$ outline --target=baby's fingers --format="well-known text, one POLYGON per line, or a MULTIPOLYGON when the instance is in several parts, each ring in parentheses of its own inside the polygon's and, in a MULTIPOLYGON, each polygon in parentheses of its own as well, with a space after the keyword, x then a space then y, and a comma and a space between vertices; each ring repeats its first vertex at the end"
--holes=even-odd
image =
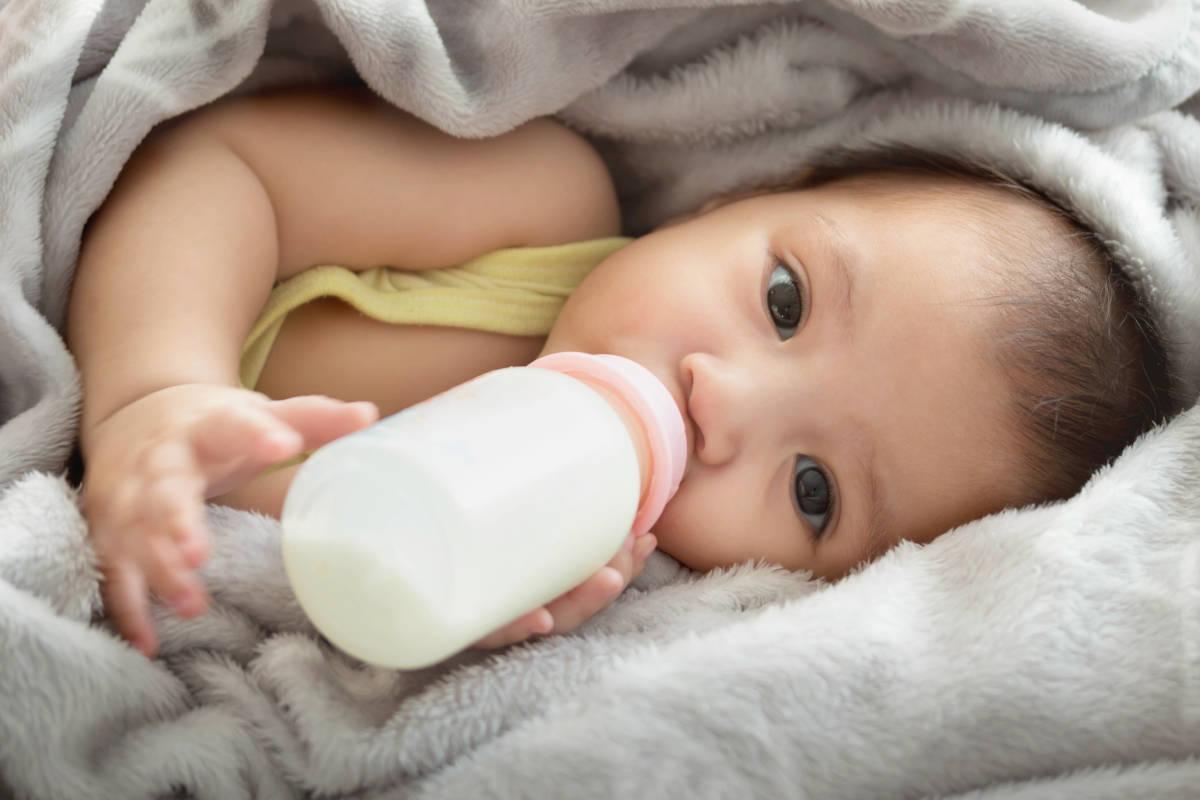
POLYGON ((605 566, 591 576, 583 583, 548 604, 547 609, 554 618, 553 633, 566 633, 572 631, 604 608, 619 595, 625 585, 625 581, 620 571, 610 566, 605 566))
POLYGON ((172 540, 163 535, 149 534, 144 542, 145 550, 143 565, 148 586, 152 591, 182 617, 193 617, 202 613, 207 606, 208 598, 202 584, 186 563, 178 545, 172 540))
POLYGON ((241 405, 208 414, 192 427, 189 433, 189 441, 200 462, 219 465, 246 463, 252 472, 263 464, 291 457, 300 451, 303 443, 299 434, 266 410, 265 404, 260 407, 241 405))
POLYGON ((273 401, 268 404, 268 411, 302 436, 304 449, 311 450, 374 423, 379 417, 378 408, 371 402, 357 402, 349 403, 323 396, 309 395, 273 401))
POLYGON ((534 635, 549 633, 554 624, 554 620, 545 608, 539 608, 526 614, 509 624, 478 641, 474 646, 478 648, 489 649, 497 648, 523 641, 534 635))
POLYGON ((498 648, 522 641, 536 634, 570 632, 610 604, 642 569, 646 560, 657 544, 653 534, 635 538, 631 533, 617 555, 605 566, 580 585, 541 608, 532 611, 476 643, 477 648, 498 648))
POLYGON ((157 646, 157 640, 150 615, 145 580, 137 565, 131 560, 125 558, 108 563, 104 568, 104 580, 101 588, 106 609, 119 634, 148 657, 153 657, 157 646))
POLYGON ((634 568, 626 583, 629 583, 641 573, 651 553, 656 549, 657 543, 656 537, 652 534, 646 534, 636 539, 633 555, 634 568))
POLYGON ((148 470, 147 487, 142 494, 141 525, 152 533, 167 533, 179 547, 188 567, 198 568, 208 557, 208 540, 202 522, 206 483, 187 446, 181 442, 161 443, 147 461, 154 469, 148 470))
POLYGON ((548 604, 547 609, 554 618, 553 633, 564 633, 572 631, 609 605, 641 571, 647 558, 657 544, 653 534, 635 538, 631 534, 618 554, 604 567, 579 586, 548 604))

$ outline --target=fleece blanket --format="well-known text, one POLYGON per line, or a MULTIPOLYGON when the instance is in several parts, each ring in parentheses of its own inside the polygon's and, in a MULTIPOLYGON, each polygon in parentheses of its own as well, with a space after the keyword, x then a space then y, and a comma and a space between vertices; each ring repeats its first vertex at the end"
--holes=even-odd
POLYGON ((618 602, 573 636, 552 637, 494 654, 469 653, 426 671, 403 673, 362 667, 321 641, 298 610, 282 571, 274 520, 213 506, 214 557, 205 570, 216 608, 196 621, 159 617, 163 655, 150 662, 119 641, 106 626, 76 494, 61 475, 75 433, 80 385, 59 333, 82 228, 136 145, 154 125, 227 94, 311 81, 363 81, 383 97, 458 136, 492 136, 540 114, 555 114, 594 138, 613 171, 634 233, 732 183, 769 176, 777 146, 800 160, 873 112, 924 97, 999 104, 1078 129, 1137 155, 1181 215, 1200 206, 1200 136, 1190 140, 1200 85, 1200 0, 1068 0, 828 0, 765 5, 677 0, 108 0, 0 0, 0 645, 0 796, 46 798, 532 797, 1097 798, 1195 798, 1200 766, 1200 408, 1146 436, 1068 502, 1001 513, 954 530, 927 547, 903 546, 834 586, 759 564, 695 576, 660 554, 618 602))

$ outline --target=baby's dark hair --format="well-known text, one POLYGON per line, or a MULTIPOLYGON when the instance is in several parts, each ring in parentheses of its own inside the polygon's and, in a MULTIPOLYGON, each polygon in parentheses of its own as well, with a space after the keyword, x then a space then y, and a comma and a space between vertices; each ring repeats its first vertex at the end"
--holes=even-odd
POLYGON ((1029 202, 1049 215, 1051 235, 1033 235, 1004 218, 998 204, 968 195, 956 199, 977 208, 975 228, 989 246, 996 279, 977 303, 997 310, 993 355, 1013 386, 1011 412, 1015 431, 1024 439, 1022 476, 1014 476, 1024 495, 1014 505, 1049 502, 1073 496, 1096 470, 1110 462, 1137 437, 1164 420, 1172 412, 1167 361, 1160 331, 1126 276, 1097 236, 1077 222, 1066 208, 1035 189, 987 167, 918 152, 892 151, 838 160, 836 165, 811 169, 798 180, 771 190, 807 188, 875 175, 923 176, 953 192, 957 186, 985 184, 1029 202))

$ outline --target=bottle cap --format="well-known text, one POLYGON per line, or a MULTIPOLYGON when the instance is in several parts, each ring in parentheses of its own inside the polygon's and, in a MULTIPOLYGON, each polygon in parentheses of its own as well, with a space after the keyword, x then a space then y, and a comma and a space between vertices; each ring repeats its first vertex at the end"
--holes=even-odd
POLYGON ((621 398, 637 417, 650 447, 651 474, 644 500, 635 517, 632 530, 637 537, 647 533, 660 516, 667 503, 677 490, 682 479, 687 458, 686 437, 683 418, 670 392, 650 370, 627 358, 609 354, 590 354, 579 352, 559 352, 542 357, 530 363, 531 367, 545 368, 588 379, 601 384, 621 398))

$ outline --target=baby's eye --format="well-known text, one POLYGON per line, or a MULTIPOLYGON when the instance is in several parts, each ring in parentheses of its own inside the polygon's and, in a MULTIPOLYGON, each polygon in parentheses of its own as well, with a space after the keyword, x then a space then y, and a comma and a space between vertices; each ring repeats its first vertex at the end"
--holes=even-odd
POLYGON ((833 495, 830 484, 823 469, 806 456, 798 456, 795 464, 793 485, 794 499, 797 511, 807 519, 812 526, 816 536, 820 537, 828 523, 833 505, 833 495))
POLYGON ((766 295, 766 303, 769 314, 780 335, 781 339, 786 340, 792 337, 800 323, 803 311, 803 299, 800 284, 794 272, 785 264, 776 263, 769 277, 766 295))

